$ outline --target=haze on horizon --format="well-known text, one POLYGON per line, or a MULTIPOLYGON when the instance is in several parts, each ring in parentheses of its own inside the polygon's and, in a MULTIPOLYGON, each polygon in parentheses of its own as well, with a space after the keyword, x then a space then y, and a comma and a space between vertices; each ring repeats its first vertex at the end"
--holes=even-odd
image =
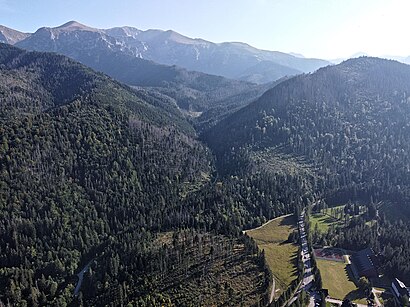
POLYGON ((60 0, 29 1, 19 0, 0 0, 0 24, 20 31, 33 32, 43 26, 58 26, 70 20, 76 20, 92 27, 107 28, 118 26, 132 26, 143 30, 153 28, 166 30, 171 29, 189 37, 205 39, 214 42, 237 41, 247 43, 257 48, 302 54, 307 57, 330 59, 348 57, 354 54, 363 53, 374 56, 410 56, 410 42, 407 38, 406 31, 410 25, 410 20, 407 15, 410 10, 410 2, 405 0, 279 0, 214 0, 200 1, 186 0, 170 1, 162 0, 86 1, 74 0, 69 2, 60 0))

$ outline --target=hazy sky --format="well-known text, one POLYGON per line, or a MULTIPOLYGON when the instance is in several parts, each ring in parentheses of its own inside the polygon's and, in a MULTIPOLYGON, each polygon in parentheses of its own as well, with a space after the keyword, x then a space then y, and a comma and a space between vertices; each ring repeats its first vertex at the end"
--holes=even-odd
POLYGON ((153 28, 162 29, 171 29, 191 37, 197 37, 216 42, 231 41, 241 41, 263 49, 300 53, 308 57, 331 58, 346 57, 358 52, 364 52, 374 56, 393 55, 410 56, 410 0, 404 0, 114 0, 0 0, 0 24, 22 31, 32 32, 42 26, 56 26, 72 19, 94 27, 106 28, 116 26, 128 25, 143 29, 153 28))

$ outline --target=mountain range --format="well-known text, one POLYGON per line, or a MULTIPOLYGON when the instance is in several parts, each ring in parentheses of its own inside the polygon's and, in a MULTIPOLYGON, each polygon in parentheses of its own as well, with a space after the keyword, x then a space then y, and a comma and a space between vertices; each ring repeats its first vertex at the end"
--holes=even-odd
MULTIPOLYGON (((131 28, 104 30, 94 29, 75 22, 71 22, 56 28, 41 28, 33 34, 27 34, 9 29, 3 29, 4 41, 29 50, 56 52, 70 57, 98 71, 104 72, 117 80, 137 88, 144 87, 144 89, 162 97, 162 101, 166 100, 169 106, 190 117, 195 118, 201 130, 211 126, 219 119, 256 99, 274 83, 269 83, 260 85, 244 81, 236 80, 185 69, 174 65, 170 66, 156 63, 142 58, 137 54, 142 45, 138 41, 132 40, 128 42, 125 35, 120 41, 117 32, 126 33, 136 35, 141 32, 131 28), (105 33, 113 33, 114 37, 105 33)), ((150 38, 149 32, 156 35, 160 32, 154 31, 145 31, 143 37, 150 38)))
POLYGON ((309 59, 275 51, 260 50, 244 43, 214 43, 201 39, 193 39, 182 35, 174 31, 150 30, 143 31, 132 27, 119 27, 108 29, 98 29, 86 26, 75 21, 71 21, 63 25, 54 28, 44 27, 31 34, 23 33, 4 27, 0 30, 2 34, 1 40, 22 47, 42 51, 52 51, 62 53, 77 59, 76 49, 69 49, 70 45, 75 44, 77 40, 82 40, 84 48, 90 48, 97 44, 116 50, 120 50, 135 57, 148 60, 167 65, 176 65, 183 68, 210 74, 223 76, 229 78, 261 83, 273 82, 281 77, 314 71, 320 67, 328 65, 327 61, 316 59, 309 59))

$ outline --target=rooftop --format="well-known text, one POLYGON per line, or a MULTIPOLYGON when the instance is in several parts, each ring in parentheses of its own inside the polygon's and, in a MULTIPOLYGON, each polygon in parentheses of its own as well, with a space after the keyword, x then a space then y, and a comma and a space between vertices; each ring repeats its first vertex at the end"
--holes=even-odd
POLYGON ((357 267, 360 272, 366 271, 371 269, 375 269, 375 265, 373 260, 375 257, 374 253, 371 248, 367 248, 365 249, 360 251, 353 255, 352 259, 355 263, 357 267))

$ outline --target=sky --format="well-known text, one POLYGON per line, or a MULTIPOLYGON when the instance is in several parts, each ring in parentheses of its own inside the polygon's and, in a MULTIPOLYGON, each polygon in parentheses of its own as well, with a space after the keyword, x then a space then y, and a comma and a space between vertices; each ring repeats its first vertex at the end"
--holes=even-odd
POLYGON ((410 23, 410 0, 404 0, 115 0, 0 0, 0 24, 23 32, 33 32, 43 26, 55 27, 73 19, 90 27, 105 28, 128 25, 144 30, 152 28, 166 30, 171 29, 189 37, 200 38, 215 42, 236 41, 244 42, 261 49, 298 53, 308 57, 331 59, 349 57, 360 52, 374 56, 410 56, 410 41, 409 37, 410 23))

